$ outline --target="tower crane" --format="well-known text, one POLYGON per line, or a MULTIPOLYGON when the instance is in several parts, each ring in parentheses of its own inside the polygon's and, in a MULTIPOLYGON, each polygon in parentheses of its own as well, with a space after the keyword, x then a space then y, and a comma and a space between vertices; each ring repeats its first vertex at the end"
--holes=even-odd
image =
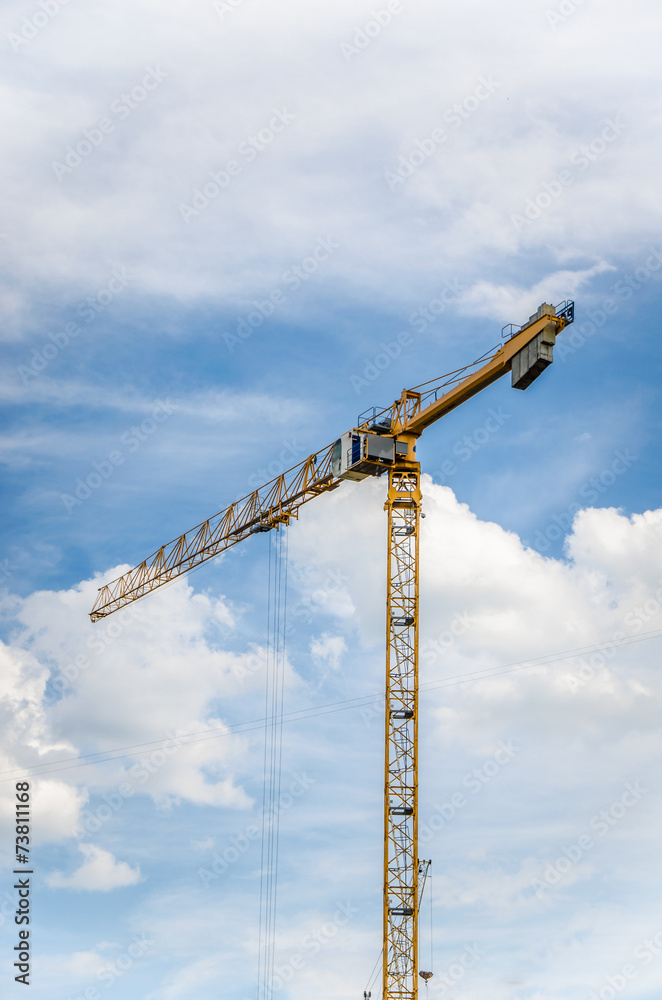
POLYGON ((555 337, 574 320, 574 302, 566 301, 556 307, 543 303, 522 327, 503 327, 501 346, 466 367, 402 392, 392 406, 363 413, 355 426, 336 441, 166 545, 119 578, 100 588, 90 617, 94 623, 151 592, 250 536, 288 525, 305 503, 350 481, 388 475, 386 507, 388 518, 387 553, 384 829, 383 928, 383 1000, 418 1000, 418 917, 422 888, 418 881, 428 862, 419 863, 417 839, 418 807, 418 645, 419 623, 419 527, 422 514, 421 472, 415 445, 423 430, 511 370, 513 388, 525 389, 552 363, 555 337))

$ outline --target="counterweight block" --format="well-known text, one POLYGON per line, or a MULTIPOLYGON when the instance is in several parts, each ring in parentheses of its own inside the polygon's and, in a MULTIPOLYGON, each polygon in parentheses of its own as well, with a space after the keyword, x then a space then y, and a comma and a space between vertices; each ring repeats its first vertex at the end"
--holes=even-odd
MULTIPOLYGON (((550 322, 529 343, 513 356, 512 363, 512 387, 523 390, 527 388, 553 361, 553 349, 556 337, 556 326, 550 322)), ((538 311, 549 309, 553 313, 553 307, 542 305, 538 311)), ((535 314, 530 321, 542 318, 542 315, 535 314)))

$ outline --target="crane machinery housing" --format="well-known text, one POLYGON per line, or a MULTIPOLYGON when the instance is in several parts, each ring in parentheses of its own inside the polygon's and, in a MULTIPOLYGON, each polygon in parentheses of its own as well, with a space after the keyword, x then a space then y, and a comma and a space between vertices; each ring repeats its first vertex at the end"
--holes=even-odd
POLYGON ((510 371, 514 388, 525 390, 552 362, 555 337, 574 320, 574 302, 566 301, 556 307, 543 303, 522 327, 503 327, 501 346, 466 367, 402 392, 392 406, 363 413, 355 426, 330 445, 161 548, 129 572, 100 589, 90 617, 94 623, 224 551, 248 536, 288 525, 303 504, 350 481, 388 474, 388 486, 385 507, 388 517, 387 550, 383 920, 382 1000, 418 1000, 418 916, 427 862, 419 862, 417 838, 418 814, 418 716, 419 554, 419 527, 422 514, 421 471, 416 456, 416 442, 426 428, 510 371))

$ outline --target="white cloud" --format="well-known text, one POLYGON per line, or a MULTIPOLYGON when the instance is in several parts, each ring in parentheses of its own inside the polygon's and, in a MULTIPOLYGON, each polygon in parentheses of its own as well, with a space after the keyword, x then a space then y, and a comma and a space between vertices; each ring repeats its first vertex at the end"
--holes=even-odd
POLYGON ((66 888, 89 891, 109 891, 116 888, 134 885, 141 881, 140 867, 132 868, 125 862, 119 862, 110 852, 91 844, 82 843, 78 846, 85 858, 81 866, 68 876, 56 871, 46 876, 46 882, 52 888, 66 888))
MULTIPOLYGON (((15 782, 24 779, 24 768, 40 764, 49 759, 72 756, 74 747, 68 738, 54 736, 48 722, 48 715, 43 702, 49 668, 29 651, 0 643, 0 713, 2 736, 0 743, 0 769, 3 773, 2 796, 0 800, 0 815, 6 843, 9 844, 9 826, 15 824, 15 782)), ((33 836, 37 844, 61 841, 75 835, 79 828, 80 811, 88 799, 86 793, 72 785, 56 780, 41 779, 33 783, 34 808, 38 823, 33 836)))
MULTIPOLYGON (((606 642, 617 632, 629 641, 662 626, 662 582, 659 571, 662 515, 658 510, 629 518, 613 510, 580 511, 567 544, 568 561, 549 559, 524 546, 515 534, 480 520, 447 489, 424 477, 427 517, 422 526, 421 613, 422 678, 423 682, 567 651, 558 663, 480 680, 449 695, 430 692, 425 703, 437 712, 442 742, 462 744, 478 755, 513 731, 567 733, 588 713, 595 750, 632 733, 622 765, 644 759, 646 738, 655 739, 655 707, 662 695, 651 661, 654 647, 625 645, 613 651, 585 684, 579 672, 592 653, 571 652, 606 642), (629 662, 640 664, 636 674, 629 674, 629 662)), ((97 580, 57 593, 43 592, 13 603, 21 631, 5 651, 5 702, 13 713, 15 730, 5 748, 7 767, 42 764, 76 752, 153 743, 126 763, 85 768, 86 792, 62 779, 40 779, 38 804, 56 837, 73 836, 85 798, 93 788, 111 792, 126 777, 160 804, 184 801, 246 808, 250 800, 234 776, 247 749, 240 736, 178 746, 171 741, 178 734, 225 727, 222 716, 209 708, 221 690, 225 701, 259 691, 265 661, 258 646, 230 654, 224 644, 236 626, 237 612, 225 600, 194 592, 185 579, 154 593, 148 600, 94 627, 86 622, 97 580), (49 666, 63 693, 46 711, 42 701, 49 666), (147 778, 136 778, 154 753, 160 759, 147 778), (196 684, 180 666, 193 656, 196 666, 196 684), (23 746, 20 757, 9 746, 23 746)), ((368 482, 355 487, 350 484, 308 506, 290 536, 292 577, 303 590, 337 591, 343 598, 318 602, 307 612, 332 624, 308 640, 317 671, 341 671, 356 629, 369 656, 360 692, 381 690, 379 651, 383 642, 383 599, 380 567, 385 543, 381 483, 368 482)), ((288 684, 296 682, 289 665, 288 684)))
POLYGON ((95 951, 83 951, 64 956, 44 956, 40 963, 40 969, 47 973, 50 978, 65 977, 67 982, 71 982, 71 980, 88 979, 98 974, 106 964, 103 958, 95 951))
MULTIPOLYGON (((456 872, 452 870, 434 879, 434 889, 439 902, 446 908, 473 907, 477 905, 502 914, 509 913, 516 909, 528 914, 547 909, 547 901, 536 897, 531 884, 541 874, 541 866, 535 859, 527 858, 522 861, 517 871, 511 872, 499 867, 473 867, 466 865, 456 872)), ((565 877, 564 886, 571 884, 590 876, 590 869, 585 865, 573 867, 570 877, 565 877)))
POLYGON ((637 587, 643 585, 654 589, 662 587, 662 569, 659 558, 662 547, 662 510, 648 511, 628 517, 612 507, 593 510, 580 512, 576 519, 573 532, 567 544, 568 555, 575 561, 589 563, 607 576, 616 584, 633 586, 636 595, 637 587))
MULTIPOLYGON (((569 908, 590 907, 600 880, 625 881, 647 894, 658 843, 652 835, 661 809, 654 793, 662 690, 655 642, 609 647, 616 631, 631 640, 662 626, 660 510, 628 517, 616 510, 588 509, 577 515, 563 559, 547 558, 524 546, 516 534, 479 518, 448 489, 423 478, 426 517, 421 530, 421 645, 432 652, 421 663, 421 822, 425 824, 454 793, 464 793, 468 803, 426 846, 436 863, 435 900, 466 933, 468 914, 486 919, 497 909, 526 937, 532 916, 549 936, 569 908), (591 826, 591 818, 621 798, 626 782, 638 780, 649 790, 621 822, 541 901, 531 883, 591 826), (474 795, 463 781, 509 738, 520 748, 513 761, 474 795), (552 654, 552 661, 499 674, 498 668, 552 654), (484 679, 457 683, 477 671, 495 671, 484 679)), ((25 761, 58 759, 65 738, 74 751, 125 746, 224 723, 214 705, 221 689, 227 702, 246 693, 254 699, 260 684, 260 655, 226 651, 240 612, 225 600, 195 592, 184 579, 136 605, 137 618, 116 616, 93 629, 84 622, 98 579, 61 592, 43 592, 10 602, 20 627, 6 651, 5 696, 16 700, 27 689, 27 724, 36 719, 41 735, 25 761), (47 665, 71 677, 60 701, 45 709, 43 694, 47 665), (90 663, 67 672, 82 650, 90 663), (196 683, 183 666, 195 658, 196 683)), ((383 683, 385 516, 383 510, 384 482, 349 484, 307 506, 289 534, 292 590, 336 594, 306 607, 305 624, 294 618, 304 640, 292 660, 307 673, 305 684, 288 666, 290 691, 311 695, 321 678, 348 697, 380 691, 383 683)), ((296 822, 286 815, 282 858, 308 858, 328 904, 381 876, 359 862, 379 824, 379 785, 374 783, 382 735, 381 713, 365 717, 359 758, 354 749, 360 712, 328 729, 314 724, 307 737, 287 728, 290 761, 304 759, 314 778, 313 790, 296 802, 296 822), (339 816, 360 818, 354 862, 343 870, 344 840, 327 849, 309 830, 335 831, 339 816)), ((252 766, 249 744, 235 738, 200 743, 163 757, 143 785, 132 772, 152 751, 138 751, 130 761, 85 768, 83 776, 92 816, 99 792, 109 797, 128 779, 160 805, 179 802, 233 809, 251 805, 235 774, 252 766)), ((85 844, 83 864, 69 876, 57 870, 49 878, 50 886, 101 890, 137 881, 140 872, 101 847, 85 844)), ((195 918, 206 926, 215 906, 227 907, 228 894, 256 891, 257 857, 249 849, 205 898, 209 913, 195 918)), ((196 946, 201 930, 191 917, 190 946, 160 978, 174 998, 192 981, 204 987, 209 970, 196 946)), ((58 837, 74 836, 81 794, 64 773, 53 784, 50 801, 70 803, 58 837)), ((303 887, 288 870, 282 916, 298 949, 293 898, 303 887)), ((225 850, 237 826, 194 840, 193 851, 225 850)), ((318 960, 307 963, 300 983, 315 975, 334 980, 331 946, 318 960)), ((600 969, 599 930, 589 929, 587 941, 593 967, 600 969)), ((125 852, 123 811, 114 811, 114 828, 125 852)), ((641 925, 654 916, 649 897, 639 901, 641 925)), ((164 916, 162 934, 171 934, 171 917, 164 916)), ((228 942, 247 930, 232 926, 228 942)), ((146 882, 145 906, 155 900, 146 882)), ((356 927, 363 933, 367 916, 360 915, 356 927)))
POLYGON ((211 838, 207 838, 199 841, 195 840, 191 841, 191 846, 196 852, 208 853, 212 850, 215 844, 214 840, 211 838))
MULTIPOLYGON (((16 671, 24 660, 39 680, 27 688, 30 696, 16 718, 30 718, 41 733, 39 746, 32 749, 23 725, 13 759, 23 768, 49 764, 84 750, 96 752, 121 746, 138 747, 129 762, 111 766, 91 764, 85 771, 86 788, 112 791, 125 780, 132 784, 133 794, 146 793, 162 806, 183 801, 245 810, 252 801, 233 775, 246 750, 242 736, 228 736, 226 724, 211 703, 221 696, 225 705, 261 690, 267 658, 258 643, 236 654, 224 649, 224 639, 232 634, 237 613, 226 600, 197 593, 183 579, 154 593, 148 604, 136 605, 93 627, 88 618, 100 580, 95 578, 67 591, 37 593, 12 605, 19 626, 14 643, 5 653, 16 671), (179 745, 176 738, 180 733, 204 733, 215 729, 220 737, 179 745), (57 699, 46 709, 42 700, 49 671, 57 699), (195 684, 182 664, 191 660, 195 662, 195 684)), ((60 815, 54 830, 74 825, 73 805, 85 803, 85 794, 53 782, 48 801, 60 793, 60 815)), ((103 576, 105 581, 122 573, 127 567, 121 566, 103 576)), ((291 665, 287 665, 288 684, 294 680, 291 665)))
MULTIPOLYGON (((188 964, 173 975, 167 976, 158 994, 164 1000, 183 1000, 202 987, 218 982, 219 976, 223 974, 219 969, 218 959, 210 956, 188 964)), ((150 994, 150 998, 156 998, 156 994, 150 994)))
POLYGON ((347 646, 345 640, 342 636, 335 636, 325 633, 321 636, 311 640, 310 648, 313 656, 321 667, 333 670, 338 670, 343 655, 347 650, 347 646))
POLYGON ((76 836, 81 830, 80 815, 89 798, 87 791, 61 780, 50 780, 42 778, 32 781, 34 792, 34 812, 35 818, 34 839, 37 844, 60 841, 76 836))
MULTIPOLYGON (((21 385, 5 371, 0 376, 0 398, 7 403, 63 404, 67 406, 85 406, 130 414, 134 419, 149 416, 160 403, 169 404, 165 407, 178 415, 192 418, 200 424, 216 425, 222 422, 225 427, 239 422, 244 430, 248 420, 262 427, 267 417, 271 422, 288 427, 304 419, 308 412, 305 404, 298 398, 275 397, 264 392, 240 392, 229 390, 199 392, 176 396, 170 394, 162 400, 152 395, 148 397, 126 387, 119 389, 77 380, 52 378, 45 374, 29 379, 25 385, 21 385)), ((161 417, 164 408, 159 407, 161 417)))
MULTIPOLYGON (((658 570, 661 547, 659 510, 629 518, 612 510, 584 510, 578 515, 567 543, 568 561, 547 558, 523 546, 518 536, 494 523, 480 521, 447 487, 435 485, 424 475, 424 504, 428 515, 421 528, 421 646, 428 651, 422 663, 422 682, 590 647, 586 655, 571 652, 556 662, 472 683, 453 692, 426 695, 427 706, 438 705, 439 739, 448 744, 463 744, 479 755, 516 730, 530 735, 545 731, 554 745, 576 730, 582 718, 590 720, 590 738, 596 749, 595 765, 599 768, 599 754, 620 739, 628 743, 619 771, 647 755, 635 734, 645 732, 655 740, 655 715, 662 698, 662 687, 654 670, 655 647, 635 644, 612 650, 608 644, 616 632, 631 640, 662 625, 662 581, 658 570), (607 644, 608 654, 591 674, 591 683, 573 683, 585 660, 589 661, 599 643, 607 644), (466 616, 469 623, 449 645, 442 637, 452 635, 451 626, 466 616), (639 665, 631 676, 630 663, 639 665)), ((382 483, 365 483, 358 487, 344 487, 307 510, 291 539, 291 553, 318 579, 342 566, 349 597, 358 611, 348 622, 359 630, 363 644, 375 651, 383 641, 383 597, 379 567, 385 543, 382 483)), ((561 750, 565 780, 573 780, 572 756, 561 750)), ((604 777, 612 771, 615 759, 609 751, 604 759, 604 777)))
MULTIPOLYGON (((360 54, 347 63, 339 46, 352 38, 363 17, 348 0, 319 8, 289 0, 286 16, 276 17, 268 0, 250 0, 225 19, 218 18, 210 3, 188 13, 184 39, 173 4, 162 4, 156 28, 150 0, 116 3, 101 24, 87 11, 61 12, 16 58, 5 61, 4 131, 9 147, 4 177, 4 250, 13 262, 13 283, 67 284, 73 306, 106 285, 113 266, 132 266, 136 275, 121 303, 137 293, 231 302, 241 310, 282 282, 283 271, 305 258, 319 236, 335 237, 342 245, 314 278, 332 290, 340 280, 349 294, 403 303, 431 288, 441 270, 459 278, 493 262, 495 250, 507 256, 535 251, 583 260, 601 259, 606 246, 631 254, 657 240, 654 136, 647 125, 658 114, 656 37, 660 14, 652 0, 639 5, 637 44, 623 35, 621 10, 613 1, 577 13, 555 31, 542 10, 516 0, 505 9, 483 0, 467 10, 442 8, 431 0, 408 7, 360 54), (186 225, 178 208, 234 157, 242 164, 239 176, 186 225), (439 125, 448 138, 393 192, 384 177, 439 125), (60 181, 51 166, 109 114, 115 129, 60 181), (114 99, 141 82, 147 64, 162 66, 166 78, 123 120, 110 110, 114 99), (297 119, 251 159, 238 151, 242 142, 267 126, 274 107, 291 111, 297 119), (510 221, 567 169, 574 181, 520 233, 510 221), (580 147, 599 140, 607 119, 625 123, 621 133, 582 168, 580 147), (494 81, 491 96, 472 107, 480 78, 494 81), (149 23, 150 49, 126 42, 128 23, 136 40, 149 23), (447 116, 468 100, 471 105, 457 127, 447 116), (43 78, 21 72, 37 60, 49 70, 43 78), (619 49, 618 63, 601 56, 612 45, 619 49), (540 61, 540 51, 554 51, 554 59, 540 61), (218 93, 232 93, 232 100, 218 104, 218 93)), ((17 1, 3 7, 4 34, 19 29, 25 9, 17 1)), ((22 306, 12 291, 12 312, 19 318, 22 306)), ((300 309, 292 297, 283 311, 300 309)))
POLYGON ((573 297, 581 287, 589 283, 593 277, 606 271, 613 270, 612 266, 603 261, 590 268, 576 271, 564 270, 550 274, 530 288, 526 289, 512 285, 504 286, 485 281, 478 281, 461 296, 459 301, 461 311, 473 315, 496 317, 505 322, 526 318, 535 311, 543 301, 555 305, 561 301, 573 297))

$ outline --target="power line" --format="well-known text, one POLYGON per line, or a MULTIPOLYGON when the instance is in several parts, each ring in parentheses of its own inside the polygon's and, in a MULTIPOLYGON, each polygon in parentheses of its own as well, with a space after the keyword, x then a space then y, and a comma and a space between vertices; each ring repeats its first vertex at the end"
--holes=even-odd
MULTIPOLYGON (((135 756, 137 754, 122 751, 158 749, 165 744, 183 747, 208 740, 243 734, 261 730, 277 721, 284 723, 295 722, 357 708, 380 704, 384 698, 383 693, 373 693, 358 697, 263 718, 196 731, 173 738, 155 740, 47 762, 29 767, 11 769, 0 772, 0 784, 23 777, 38 776, 135 756), (69 766, 53 767, 62 763, 69 766)), ((544 655, 538 657, 432 681, 421 685, 421 690, 431 690, 447 687, 452 687, 537 666, 544 666, 610 646, 615 648, 653 639, 662 636, 662 629, 616 641, 608 639, 586 646, 544 655)))

